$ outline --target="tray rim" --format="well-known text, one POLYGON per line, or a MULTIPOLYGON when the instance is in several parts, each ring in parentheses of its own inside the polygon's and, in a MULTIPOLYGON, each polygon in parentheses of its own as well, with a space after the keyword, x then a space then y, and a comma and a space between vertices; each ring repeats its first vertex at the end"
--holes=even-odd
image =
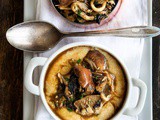
MULTIPOLYGON (((30 93, 25 89, 24 84, 23 86, 23 120, 33 120, 34 113, 32 113, 35 111, 33 110, 32 109, 33 112, 30 111, 31 107, 30 109, 29 106, 24 103, 26 103, 31 104, 29 105, 33 107, 31 108, 34 109, 34 102, 35 96, 30 93), (27 101, 26 98, 27 98, 33 101, 33 103, 30 103, 28 99, 27 101), (28 111, 30 114, 27 115, 25 111, 28 111)), ((24 0, 24 21, 33 20, 37 19, 36 18, 36 14, 35 16, 36 10, 36 6, 33 5, 36 5, 38 0, 24 0), (27 6, 32 6, 30 10, 31 12, 28 13, 27 10, 28 12, 27 6), (32 5, 31 3, 32 1, 32 5)), ((149 63, 150 61, 149 65, 150 71, 149 69, 150 77, 150 81, 151 79, 150 83, 151 83, 149 87, 151 88, 150 93, 151 98, 150 99, 151 103, 150 104, 151 113, 150 120, 153 120, 153 102, 152 98, 153 100, 152 93, 152 38, 149 38, 148 41, 150 46, 149 53, 150 56, 148 57, 150 58, 149 63)), ((24 72, 25 74, 25 70, 26 66, 31 59, 33 58, 33 54, 32 53, 24 52, 23 59, 24 57, 24 72)), ((148 16, 149 14, 148 21, 148 25, 152 25, 152 0, 148 0, 148 16)))

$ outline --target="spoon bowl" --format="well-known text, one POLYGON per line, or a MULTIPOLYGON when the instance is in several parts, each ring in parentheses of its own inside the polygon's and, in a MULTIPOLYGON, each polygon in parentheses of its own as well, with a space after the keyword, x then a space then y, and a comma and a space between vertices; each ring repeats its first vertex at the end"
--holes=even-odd
POLYGON ((30 51, 35 51, 35 52, 39 51, 39 52, 48 50, 52 48, 58 41, 61 37, 62 34, 54 27, 50 24, 45 22, 40 22, 36 21, 38 22, 27 22, 16 25, 12 27, 7 31, 6 36, 9 43, 16 48, 21 50, 30 51))

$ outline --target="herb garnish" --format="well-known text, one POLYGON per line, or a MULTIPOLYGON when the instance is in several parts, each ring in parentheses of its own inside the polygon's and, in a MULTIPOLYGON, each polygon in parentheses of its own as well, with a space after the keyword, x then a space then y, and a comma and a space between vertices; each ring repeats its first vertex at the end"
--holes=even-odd
POLYGON ((56 102, 55 101, 55 106, 58 107, 58 103, 56 102))
POLYGON ((82 93, 80 96, 80 98, 81 100, 84 96, 82 93))
POLYGON ((94 2, 95 6, 99 5, 98 1, 96 1, 94 2))
POLYGON ((70 100, 68 101, 73 102, 74 100, 74 98, 70 98, 70 100))
POLYGON ((83 18, 79 16, 77 16, 77 19, 82 20, 83 18))
POLYGON ((81 99, 82 98, 86 96, 86 95, 87 94, 84 93, 80 94, 79 98, 81 99))
POLYGON ((66 105, 66 101, 63 101, 63 105, 66 105))
POLYGON ((81 63, 81 59, 78 59, 77 62, 79 65, 81 63))
POLYGON ((64 79, 67 81, 69 81, 69 78, 65 77, 64 79))
POLYGON ((68 107, 67 107, 67 110, 70 112, 74 111, 70 108, 68 107))
POLYGON ((80 10, 78 10, 78 16, 82 16, 80 15, 82 11, 80 10))

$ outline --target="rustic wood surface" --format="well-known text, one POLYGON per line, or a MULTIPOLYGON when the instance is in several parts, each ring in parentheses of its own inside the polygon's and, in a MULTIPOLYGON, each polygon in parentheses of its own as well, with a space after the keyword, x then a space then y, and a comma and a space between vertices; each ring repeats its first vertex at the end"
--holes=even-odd
MULTIPOLYGON (((17 50, 8 44, 5 37, 6 30, 13 25, 23 21, 23 0, 0 0, 0 120, 22 120, 22 113, 23 113, 22 109, 23 93, 23 52, 17 50)), ((153 46, 153 109, 154 119, 152 120, 160 120, 160 78, 159 80, 160 72, 160 67, 159 60, 160 54, 159 49, 160 51, 159 44, 160 36, 155 38, 154 37, 153 46)), ((153 25, 159 26, 160 28, 160 1, 158 0, 153 0, 153 25)))
POLYGON ((23 21, 23 0, 0 0, 0 120, 22 120, 22 115, 23 111, 22 111, 23 91, 23 52, 18 50, 17 50, 11 46, 9 44, 6 40, 5 35, 7 29, 13 25, 23 21))
MULTIPOLYGON (((160 42, 159 43, 160 39, 160 36, 159 36, 155 38, 154 37, 153 46, 153 65, 152 63, 153 67, 153 86, 152 84, 153 88, 153 117, 154 119, 152 120, 160 120, 160 78, 159 80, 160 74, 160 46, 159 48, 160 42)), ((160 27, 160 0, 153 0, 153 25, 160 27)))

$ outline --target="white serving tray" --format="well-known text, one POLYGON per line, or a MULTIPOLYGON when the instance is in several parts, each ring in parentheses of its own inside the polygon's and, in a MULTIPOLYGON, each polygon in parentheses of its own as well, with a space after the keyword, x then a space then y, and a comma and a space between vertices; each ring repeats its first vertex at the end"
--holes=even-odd
MULTIPOLYGON (((144 48, 142 58, 140 74, 140 78, 147 84, 148 90, 146 101, 145 105, 140 115, 139 113, 138 119, 141 120, 153 120, 153 116, 152 111, 153 113, 152 106, 152 39, 146 39, 144 43, 144 48)), ((34 114, 34 106, 35 96, 28 92, 24 86, 23 93, 23 120, 33 120, 34 114)), ((24 0, 24 21, 33 20, 35 20, 36 14, 36 8, 37 0, 24 0)), ((152 0, 148 0, 148 16, 149 16, 148 20, 148 24, 151 25, 152 25, 152 0)), ((26 66, 30 60, 33 56, 33 54, 32 53, 24 52, 24 72, 25 74, 25 70, 26 66)))

